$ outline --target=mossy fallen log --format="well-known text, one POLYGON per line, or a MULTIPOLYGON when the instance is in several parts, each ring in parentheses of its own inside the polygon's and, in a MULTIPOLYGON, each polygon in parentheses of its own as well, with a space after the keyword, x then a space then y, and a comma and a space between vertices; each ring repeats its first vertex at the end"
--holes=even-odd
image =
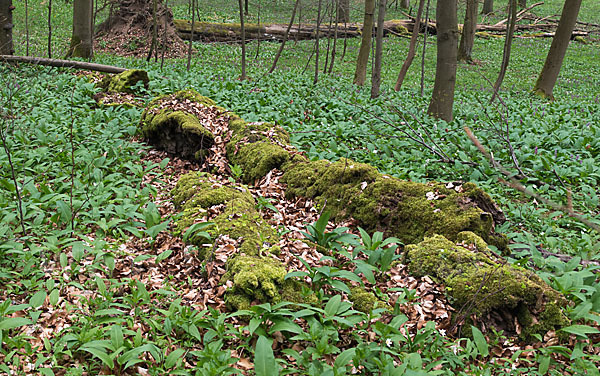
POLYGON ((160 149, 189 160, 202 161, 207 157, 210 148, 214 142, 214 135, 204 127, 195 114, 190 112, 185 107, 175 110, 171 107, 173 103, 188 103, 192 102, 204 106, 215 106, 213 101, 191 90, 186 90, 159 97, 152 100, 143 113, 138 128, 145 139, 151 144, 160 149))
MULTIPOLYGON (((198 40, 206 42, 235 42, 241 40, 241 27, 239 23, 226 23, 194 22, 194 40, 198 40)), ((259 39, 264 40, 283 41, 288 25, 282 24, 245 24, 245 32, 246 40, 254 40, 259 39)), ((308 24, 295 24, 290 28, 289 35, 289 39, 307 40, 316 38, 317 29, 316 25, 308 24)), ((384 35, 391 33, 395 35, 404 35, 408 36, 412 26, 412 21, 408 20, 391 20, 384 23, 384 35)), ((362 30, 362 24, 357 23, 337 24, 337 34, 338 38, 349 38, 361 36, 362 30)), ((174 24, 177 31, 182 39, 190 40, 191 35, 192 25, 190 21, 179 19, 175 19, 174 24)), ((323 38, 333 38, 336 34, 336 25, 329 26, 325 24, 319 27, 319 35, 323 38)))
POLYGON ((567 306, 567 300, 532 271, 516 266, 504 263, 498 263, 497 257, 491 253, 483 239, 471 232, 458 233, 455 243, 440 235, 434 235, 417 244, 407 246, 404 254, 410 273, 416 276, 430 276, 439 283, 446 285, 446 294, 453 301, 453 305, 458 312, 454 320, 464 320, 474 315, 479 320, 485 321, 487 327, 493 327, 498 330, 504 330, 506 334, 518 334, 523 340, 530 340, 534 334, 544 334, 548 331, 558 329, 569 324, 569 320, 562 312, 561 308, 567 306))

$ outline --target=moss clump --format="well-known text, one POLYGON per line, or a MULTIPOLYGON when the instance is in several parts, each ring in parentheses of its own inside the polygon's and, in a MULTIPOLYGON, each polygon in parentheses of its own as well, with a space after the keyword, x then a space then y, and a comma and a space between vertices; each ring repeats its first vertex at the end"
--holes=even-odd
POLYGON ((161 105, 164 101, 191 102, 199 103, 205 106, 213 106, 214 102, 192 90, 183 90, 170 95, 158 97, 151 101, 142 116, 139 126, 141 132, 148 142, 158 148, 186 159, 201 161, 208 155, 208 151, 215 141, 212 133, 202 126, 196 115, 182 111, 174 111, 168 106, 162 109, 161 105))
POLYGON ((358 311, 369 314, 375 308, 385 307, 385 303, 381 301, 371 292, 366 291, 363 287, 358 286, 351 288, 351 293, 349 297, 353 304, 353 308, 358 311))
POLYGON ((410 272, 417 276, 429 275, 446 286, 446 291, 456 309, 471 307, 471 312, 482 318, 491 312, 508 312, 517 317, 521 326, 529 328, 521 334, 524 340, 534 334, 561 327, 568 324, 568 320, 559 308, 567 303, 565 298, 540 279, 535 273, 519 267, 497 263, 493 255, 486 252, 487 245, 470 234, 463 234, 459 237, 464 239, 466 235, 475 240, 476 252, 457 245, 440 235, 429 237, 419 244, 406 246, 405 254, 410 272), (536 315, 537 323, 532 325, 532 315, 536 315))
MULTIPOLYGON (((324 160, 314 161, 300 161, 296 159, 295 163, 288 163, 283 168, 285 172, 281 181, 288 184, 287 195, 313 198, 318 204, 327 206, 327 210, 332 211, 332 219, 340 219, 352 216, 368 231, 385 231, 387 235, 396 236, 406 244, 417 243, 427 236, 439 233, 453 240, 460 231, 471 231, 487 240, 495 240, 492 236, 494 225, 493 216, 479 208, 479 201, 487 198, 489 207, 494 205, 490 198, 472 183, 464 183, 460 192, 439 183, 430 183, 426 184, 404 181, 379 174, 374 167, 346 159, 333 163, 324 160)), ((495 245, 499 248, 505 248, 502 244, 495 245)))
POLYGON ((248 183, 253 182, 261 178, 274 168, 279 168, 285 164, 289 159, 289 153, 282 147, 278 143, 286 145, 289 144, 289 135, 280 127, 265 123, 247 123, 237 116, 231 116, 229 124, 229 128, 233 132, 231 140, 227 143, 227 156, 231 163, 239 165, 242 169, 243 173, 243 180, 248 183))
POLYGON ((287 273, 284 264, 277 260, 266 257, 240 255, 227 262, 227 273, 223 275, 222 281, 231 280, 233 283, 233 287, 227 291, 225 298, 226 304, 231 308, 237 310, 248 309, 252 302, 256 301, 261 303, 268 302, 272 302, 276 303, 282 300, 280 292, 283 288, 284 282, 284 278, 287 273))
POLYGON ((133 69, 111 76, 107 76, 101 81, 100 86, 106 91, 110 93, 124 92, 125 93, 135 93, 133 88, 140 80, 143 84, 144 88, 148 88, 149 79, 146 71, 142 70, 133 69))
MULTIPOLYGON (((222 213, 211 220, 215 225, 205 228, 214 240, 219 235, 225 234, 234 239, 240 239, 240 251, 248 255, 256 255, 262 252, 270 252, 275 253, 279 250, 277 246, 278 240, 275 230, 265 221, 256 209, 256 202, 250 193, 242 187, 238 189, 227 186, 213 187, 209 180, 209 174, 193 172, 182 176, 171 194, 175 207, 183 211, 181 218, 177 222, 177 229, 178 233, 184 233, 187 228, 196 222, 204 220, 209 208, 218 205, 225 205, 222 213)), ((202 248, 202 238, 196 241, 191 239, 190 243, 202 248)), ((206 255, 206 249, 200 248, 199 257, 203 259, 206 255)))
POLYGON ((455 240, 457 244, 462 243, 466 245, 470 245, 474 246, 477 251, 485 253, 489 253, 490 251, 487 244, 481 237, 474 233, 470 231, 465 231, 458 233, 455 240))

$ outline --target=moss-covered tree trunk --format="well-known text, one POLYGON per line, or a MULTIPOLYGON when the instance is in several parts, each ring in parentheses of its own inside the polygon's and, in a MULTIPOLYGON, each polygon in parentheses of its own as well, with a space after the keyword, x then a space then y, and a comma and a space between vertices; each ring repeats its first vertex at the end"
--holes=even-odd
POLYGON ((467 0, 465 16, 461 38, 458 53, 458 61, 472 62, 472 51, 474 43, 477 23, 478 0, 467 0))
POLYGON ((365 82, 369 55, 371 48, 373 23, 375 4, 375 0, 365 0, 365 9, 361 44, 358 57, 354 79, 354 84, 362 86, 365 82))
POLYGON ((379 96, 381 80, 382 53, 383 51, 383 25, 385 16, 386 8, 386 0, 378 0, 379 2, 377 24, 376 40, 375 55, 375 59, 372 77, 371 98, 376 98, 379 96))
POLYGON ((437 31, 437 60, 435 82, 431 100, 428 109, 428 113, 433 116, 448 121, 453 119, 453 109, 454 93, 456 78, 458 29, 457 22, 457 0, 438 0, 436 9, 437 31))
POLYGON ((559 23, 544 65, 539 77, 533 90, 537 94, 545 98, 552 98, 553 89, 557 79, 570 41, 571 35, 575 26, 582 0, 566 0, 563 9, 559 23))
POLYGON ((0 54, 5 55, 12 55, 14 52, 12 36, 13 23, 12 22, 12 12, 14 8, 12 4, 12 0, 0 0, 0 54))
POLYGON ((73 0, 73 22, 72 35, 69 49, 67 53, 67 57, 79 57, 87 59, 92 58, 93 54, 92 31, 93 27, 92 23, 93 17, 93 0, 73 0))

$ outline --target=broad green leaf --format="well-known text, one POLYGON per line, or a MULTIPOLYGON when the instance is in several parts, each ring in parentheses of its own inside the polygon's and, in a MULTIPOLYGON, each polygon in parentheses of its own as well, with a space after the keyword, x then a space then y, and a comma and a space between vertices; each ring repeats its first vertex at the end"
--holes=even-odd
POLYGON ((334 363, 334 369, 337 369, 346 366, 353 358, 355 354, 356 350, 356 348, 349 348, 344 351, 336 357, 336 359, 334 363))
POLYGON ((111 369, 115 366, 113 360, 106 351, 96 347, 86 347, 85 345, 80 347, 80 350, 88 352, 102 361, 102 363, 106 365, 109 369, 111 369))
POLYGON ((600 333, 600 330, 597 329, 593 327, 586 325, 570 325, 572 326, 565 327, 559 330, 569 333, 574 334, 581 337, 586 338, 588 334, 593 334, 600 333))
POLYGON ((11 318, 5 318, 1 321, 0 322, 0 330, 8 330, 12 329, 26 325, 28 325, 32 323, 30 319, 25 318, 21 317, 13 317, 11 318))
POLYGON ((279 376, 279 369, 273 353, 272 346, 272 341, 263 336, 260 336, 257 341, 255 351, 255 361, 254 363, 256 376, 279 376))
POLYGON ((183 354, 187 351, 185 349, 179 348, 174 350, 166 357, 165 362, 165 367, 168 369, 172 368, 177 365, 182 358, 183 354))
POLYGON ((473 337, 476 346, 479 352, 483 357, 487 357, 489 354, 489 346, 485 337, 479 329, 471 325, 473 337))
POLYGON ((30 298, 29 303, 32 308, 36 309, 43 305, 44 302, 46 298, 47 294, 45 290, 41 290, 37 292, 30 298))
POLYGON ((328 301, 325 307, 325 311, 327 316, 334 316, 338 311, 341 301, 341 295, 335 295, 328 301))

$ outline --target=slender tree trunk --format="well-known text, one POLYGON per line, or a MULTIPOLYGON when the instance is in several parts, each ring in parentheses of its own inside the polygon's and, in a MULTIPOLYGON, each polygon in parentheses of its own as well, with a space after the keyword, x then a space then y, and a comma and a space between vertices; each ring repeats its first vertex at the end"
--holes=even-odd
POLYGON ((484 0, 482 11, 482 14, 486 14, 485 15, 489 14, 493 12, 493 0, 484 0))
MULTIPOLYGON (((149 51, 147 57, 146 61, 150 61, 153 52, 157 52, 158 36, 158 30, 157 7, 157 0, 152 0, 152 5, 153 5, 152 9, 153 21, 153 30, 151 43, 149 51)), ((155 62, 157 61, 157 57, 158 57, 157 53, 155 53, 155 62)))
POLYGON ((190 4, 191 18, 191 34, 189 42, 188 50, 187 63, 187 70, 188 72, 191 68, 192 45, 192 42, 194 38, 194 33, 195 11, 195 0, 190 0, 190 4))
POLYGON ((350 22, 350 1, 348 0, 339 0, 337 6, 337 23, 346 23, 350 22))
POLYGON ((316 32, 315 50, 316 52, 315 59, 315 63, 314 78, 313 82, 315 85, 318 81, 319 61, 319 57, 320 53, 319 48, 320 35, 319 31, 321 19, 321 14, 322 0, 319 0, 318 3, 317 17, 316 32))
POLYGON ((552 98, 552 91, 558 77, 570 40, 571 35, 576 23, 578 14, 582 0, 566 0, 563 9, 559 23, 544 65, 533 90, 537 94, 545 98, 552 98))
POLYGON ((410 0, 401 0, 401 3, 400 4, 401 8, 405 9, 409 9, 410 7, 410 0))
POLYGON ((284 38, 279 48, 271 66, 268 72, 268 73, 272 73, 274 71, 289 36, 289 33, 293 24, 296 12, 297 11, 300 0, 296 0, 294 6, 292 13, 291 18, 285 33, 284 38))
MULTIPOLYGON (((331 55, 331 61, 329 67, 328 73, 331 74, 333 69, 335 59, 336 55, 337 42, 338 38, 338 28, 339 24, 337 21, 335 26, 334 33, 334 37, 332 50, 331 55)), ((338 18, 338 14, 337 13, 339 10, 339 1, 341 0, 335 0, 336 2, 336 19, 338 18)))
POLYGON ((381 76, 382 59, 383 43, 383 33, 384 29, 383 24, 385 19, 386 7, 386 0, 379 0, 377 23, 376 41, 374 65, 373 73, 372 77, 371 96, 372 99, 377 98, 380 92, 381 76))
POLYGON ((52 15, 52 0, 48 0, 48 31, 47 46, 48 58, 51 59, 52 57, 52 20, 51 22, 52 15))
POLYGON ((494 86, 494 91, 490 100, 490 104, 494 101, 498 93, 507 70, 510 59, 511 48, 516 24, 517 6, 517 0, 510 0, 509 5, 509 16, 508 27, 504 47, 503 57, 500 71, 497 79, 494 86))
POLYGON ((365 0, 365 9, 361 44, 358 57, 354 79, 354 84, 361 86, 365 84, 367 67, 372 40, 373 22, 375 4, 375 0, 365 0))
POLYGON ((527 0, 519 0, 519 6, 520 8, 524 8, 527 7, 527 0))
POLYGON ((261 1, 259 0, 258 2, 257 11, 257 15, 258 33, 257 46, 255 56, 255 61, 258 59, 260 51, 261 43, 261 1))
POLYGON ((28 19, 29 21, 28 12, 28 0, 25 0, 25 22, 26 42, 26 56, 29 56, 29 47, 30 41, 29 28, 29 24, 28 19))
MULTIPOLYGON (((161 56, 161 70, 163 69, 167 42, 167 35, 168 17, 164 15, 163 20, 163 33, 162 37, 161 56)), ((168 9, 168 0, 165 0, 165 8, 168 9)))
POLYGON ((406 58, 402 66, 397 79, 394 89, 395 91, 399 91, 401 87, 408 70, 415 56, 416 52, 416 47, 419 35, 420 27, 420 23, 425 2, 425 0, 420 0, 419 3, 416 17, 415 18, 415 22, 409 45, 409 50, 406 58))
POLYGON ((438 0, 436 10, 437 42, 437 59, 435 83, 430 104, 428 109, 428 113, 433 116, 449 122, 453 120, 453 107, 455 83, 456 79, 457 57, 458 25, 457 27, 457 0, 438 0))
POLYGON ((478 7, 478 0, 467 0, 465 16, 461 38, 458 51, 458 61, 472 62, 472 50, 474 43, 476 29, 477 25, 478 7))
POLYGON ((241 62, 241 74, 240 79, 245 81, 246 77, 246 49, 245 26, 244 11, 243 7, 242 0, 238 0, 239 6, 240 23, 242 43, 241 44, 242 53, 241 62))
POLYGON ((249 15, 249 0, 244 0, 244 13, 246 16, 249 15))
POLYGON ((14 53, 12 33, 13 26, 12 17, 13 6, 12 5, 12 0, 0 0, 0 54, 5 55, 11 55, 14 53))
MULTIPOLYGON (((324 74, 327 73, 329 62, 331 43, 331 38, 328 37, 327 40, 326 57, 323 72, 324 74)), ((328 9, 329 13, 328 31, 331 30, 333 22, 333 11, 335 4, 335 0, 331 0, 330 2, 331 4, 328 3, 328 8, 330 4, 331 5, 333 5, 328 9)), ((327 14, 327 9, 326 12, 327 14)))
POLYGON ((428 27, 429 16, 430 4, 430 0, 427 0, 426 12, 425 19, 425 24, 424 37, 423 50, 421 60, 421 65, 420 88, 420 92, 421 98, 424 94, 424 84, 425 64, 425 60, 427 47, 428 27))

